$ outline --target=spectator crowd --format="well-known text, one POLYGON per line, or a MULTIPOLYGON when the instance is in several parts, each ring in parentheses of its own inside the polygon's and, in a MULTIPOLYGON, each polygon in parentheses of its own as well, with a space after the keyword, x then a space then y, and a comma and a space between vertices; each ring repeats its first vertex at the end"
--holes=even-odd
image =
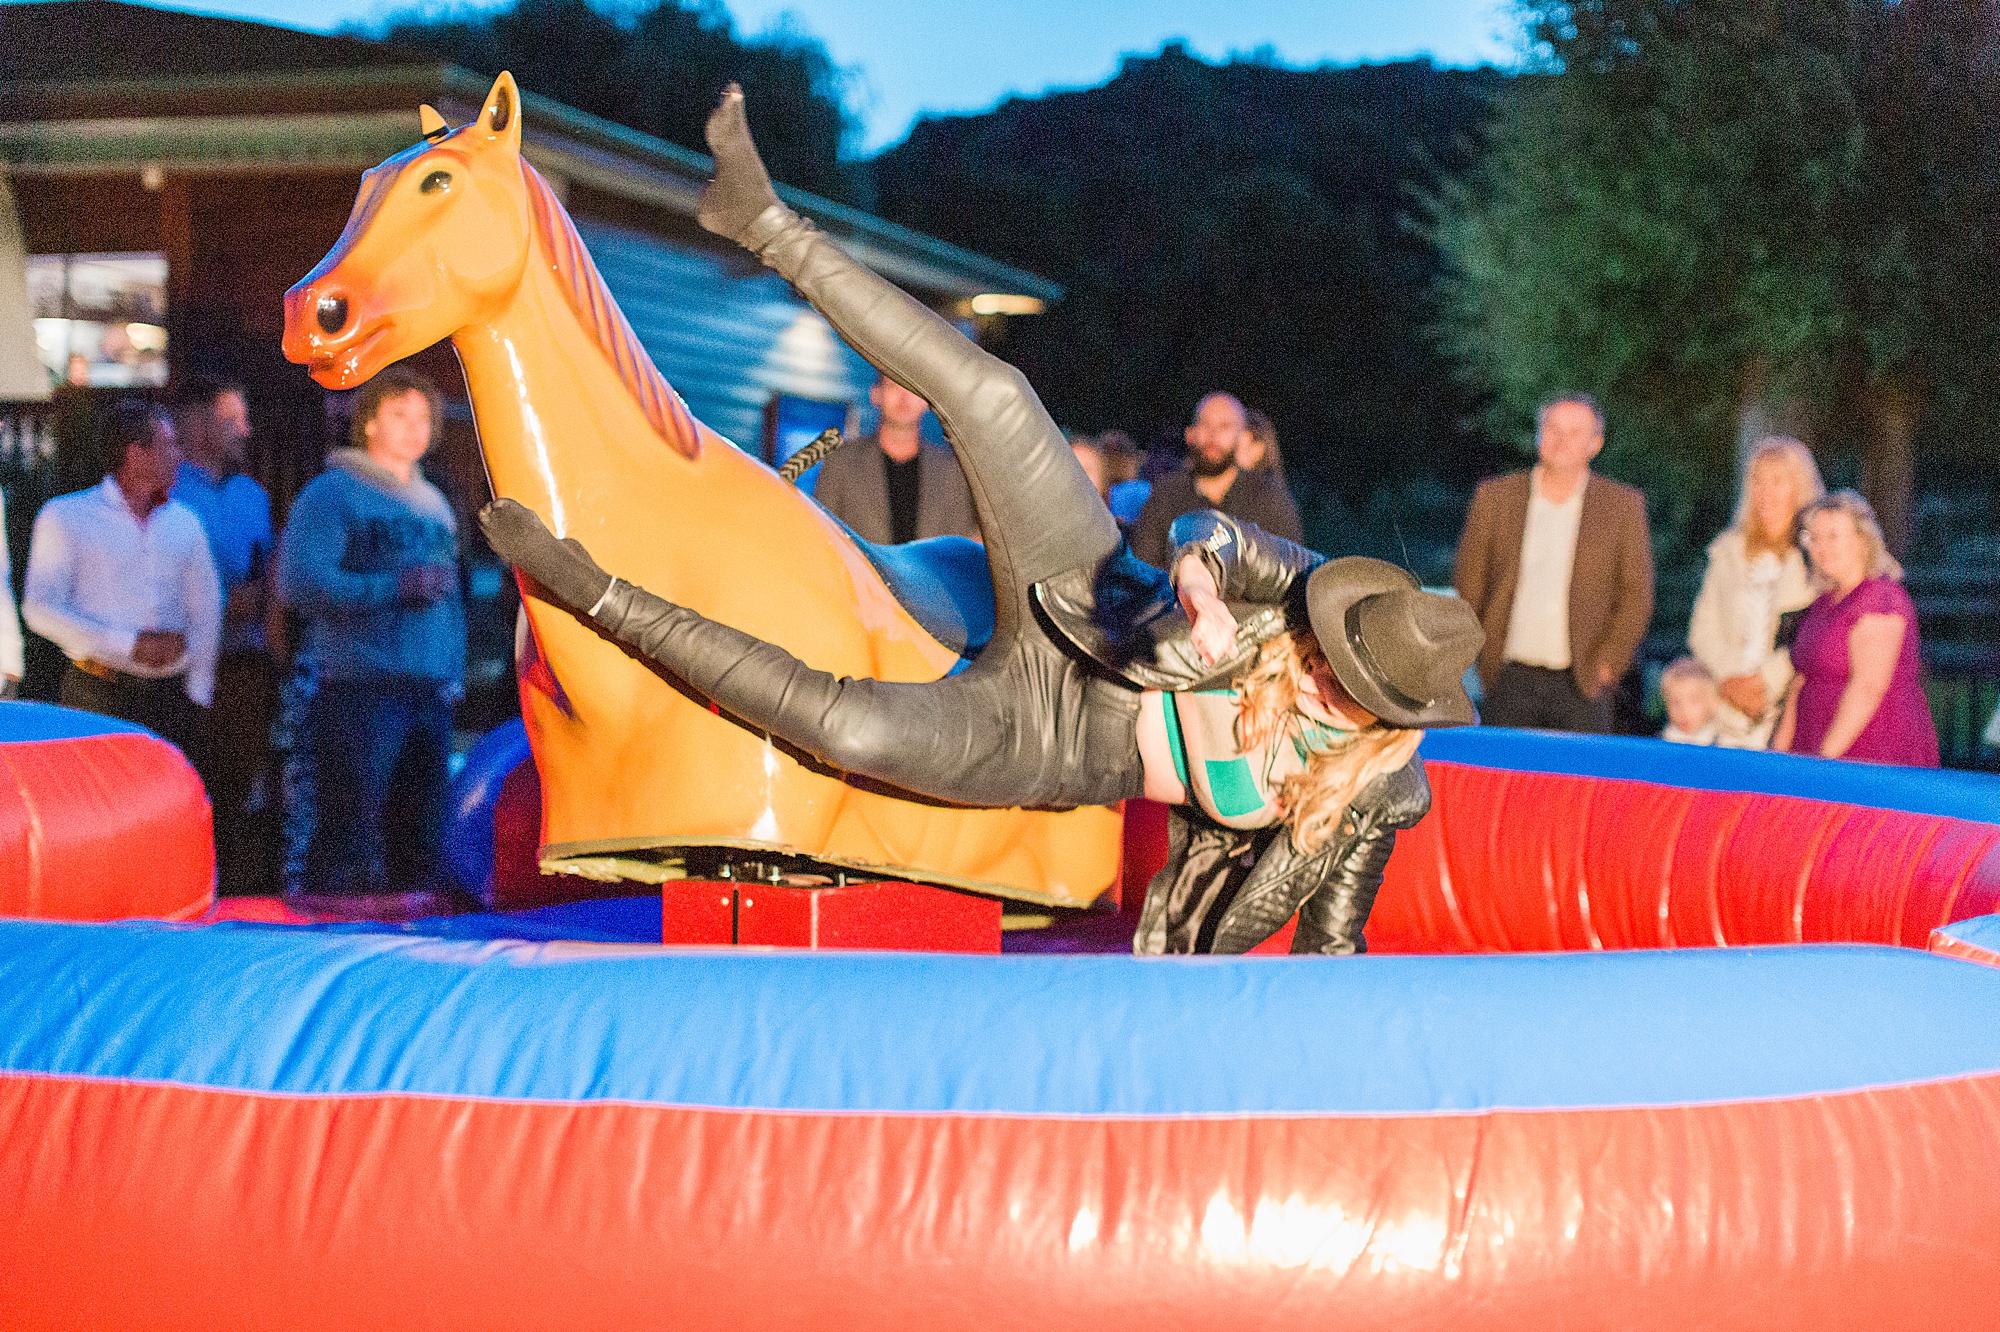
MULTIPOLYGON (((1868 501, 1849 489, 1827 496, 1809 448, 1793 438, 1769 437, 1750 450, 1732 525, 1713 541, 1689 628, 1689 651, 1661 673, 1669 741, 1933 767, 1940 761, 1936 730, 1922 688, 1916 613, 1868 501)), ((1599 733, 1610 729, 1610 693, 1630 668, 1653 612, 1653 570, 1644 496, 1589 470, 1605 441, 1603 413, 1586 395, 1559 395, 1538 412, 1536 466, 1480 485, 1457 550, 1455 582, 1487 628, 1487 645, 1479 664, 1487 723, 1599 733)))
MULTIPOLYGON (((63 650, 62 703, 147 726, 181 747, 210 791, 223 888, 255 880, 252 813, 282 808, 280 883, 300 904, 384 912, 383 896, 449 897, 439 866, 455 705, 461 696, 467 647, 459 534, 452 507, 421 470, 443 420, 436 387, 400 366, 373 378, 356 397, 349 442, 298 495, 280 535, 267 492, 243 470, 252 418, 241 386, 203 378, 183 382, 167 410, 138 398, 113 403, 100 420, 106 473, 98 485, 50 500, 36 515, 18 618, 5 562, 0 562, 0 697, 14 697, 24 672, 20 620, 63 650)), ((1712 540, 1683 655, 1661 672, 1666 741, 1936 767, 1939 744, 1922 688, 1916 612, 1868 502, 1849 489, 1827 495, 1810 449, 1794 438, 1765 437, 1749 451, 1731 524, 1712 540)), ((1607 423, 1588 395, 1558 394, 1538 412, 1535 465, 1479 485, 1458 542, 1453 580, 1486 632, 1476 669, 1486 724, 1594 733, 1613 729, 1612 695, 1631 669, 1653 615, 1654 571, 1644 495, 1593 471, 1607 423)), ((1122 432, 1072 438, 1074 453, 1141 559, 1164 568, 1175 518, 1212 508, 1298 543, 1305 539, 1271 420, 1224 391, 1195 403, 1180 464, 1146 478, 1147 460, 1122 432)), ((924 399, 886 379, 870 390, 879 426, 833 450, 820 467, 815 498, 865 540, 881 543, 980 534, 971 491, 950 450, 923 438, 924 399)))
MULTIPOLYGON (((457 528, 451 507, 419 467, 442 422, 441 399, 429 381, 398 366, 374 378, 356 398, 350 447, 334 450, 325 471, 298 494, 281 537, 274 530, 269 493, 243 470, 252 421, 241 386, 202 378, 182 383, 169 410, 137 397, 114 402, 99 418, 105 477, 96 486, 49 500, 35 517, 19 617, 67 657, 57 696, 65 705, 141 724, 178 745, 204 782, 213 811, 219 882, 225 891, 261 887, 252 813, 282 807, 279 878, 287 897, 301 905, 385 915, 449 905, 453 893, 438 871, 454 707, 463 690, 465 627, 457 528)), ((0 673, 11 696, 24 671, 12 595, 0 609, 0 673)))

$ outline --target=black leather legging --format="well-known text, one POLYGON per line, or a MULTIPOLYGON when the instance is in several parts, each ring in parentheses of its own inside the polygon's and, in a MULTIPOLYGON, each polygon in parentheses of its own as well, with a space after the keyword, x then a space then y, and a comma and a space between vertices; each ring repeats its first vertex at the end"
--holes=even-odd
POLYGON ((983 533, 996 604, 994 635, 969 669, 936 682, 906 683, 836 677, 806 666, 788 653, 619 581, 594 617, 611 634, 678 676, 729 713, 838 769, 940 799, 973 805, 1055 807, 1108 803, 1142 793, 1143 777, 1135 739, 1138 693, 1092 669, 1051 638, 1031 606, 1032 585, 1073 568, 1095 568, 1120 547, 1120 533, 1062 435, 1018 370, 981 350, 929 309, 859 264, 789 209, 774 205, 754 222, 746 241, 887 377, 924 397, 936 412, 967 476, 983 533))

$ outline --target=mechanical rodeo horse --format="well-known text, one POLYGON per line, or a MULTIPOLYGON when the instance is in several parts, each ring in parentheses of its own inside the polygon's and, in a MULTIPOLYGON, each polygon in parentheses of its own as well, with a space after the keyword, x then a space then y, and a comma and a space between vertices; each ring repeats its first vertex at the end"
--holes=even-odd
MULTIPOLYGON (((540 663, 522 672, 556 839, 704 854, 717 843, 907 861, 1009 890, 1083 860, 1115 816, 1091 804, 1147 791, 1177 801, 1173 864, 1148 894, 1142 949, 1240 948, 1297 905, 1305 948, 1356 948, 1388 844, 1440 787, 1442 811, 1406 838, 1366 963, 553 947, 486 935, 0 919, 0 1325, 346 1328, 674 1327, 1315 1328, 1989 1328, 2000 1269, 2000 971, 2000 838, 1990 785, 1792 757, 1493 732, 1439 738, 1428 777, 1411 752, 1419 730, 1472 718, 1457 680, 1480 640, 1469 616, 1375 561, 1325 561, 1223 520, 1196 521, 1170 587, 1126 562, 1116 532, 1026 385, 777 204, 730 96, 709 129, 718 169, 700 216, 776 266, 888 374, 936 401, 969 472, 989 537, 993 636, 967 665, 902 610, 862 549, 771 473, 698 427, 650 371, 519 149, 513 84, 501 78, 474 126, 444 130, 369 177, 343 247, 291 300, 289 350, 345 384, 424 339, 453 333, 466 362, 499 490, 487 529, 528 578, 540 663), (750 542, 784 525, 786 564, 759 581, 750 542), (970 803, 1079 804, 1071 814, 983 812, 970 803)), ((92 774, 151 749, 176 812, 202 797, 182 757, 146 735, 65 735, 80 715, 0 703, 0 766, 46 774, 52 745, 80 739, 92 774)), ((131 858, 112 854, 99 899, 130 913, 131 858)), ((51 816, 101 785, 64 777, 51 816)))
MULTIPOLYGON (((560 688, 529 702, 536 756, 582 712, 565 659, 589 659, 594 676, 621 677, 603 649, 615 641, 721 712, 699 722, 760 746, 769 778, 794 765, 943 818, 972 808, 1078 810, 1145 794, 1175 806, 1168 863, 1152 886, 1135 946, 1142 951, 1245 951, 1299 913, 1295 951, 1355 951, 1393 841, 1430 803, 1415 745, 1423 728, 1473 720, 1460 680, 1481 639, 1462 603, 1422 592, 1408 573, 1379 561, 1320 557, 1214 513, 1186 524, 1172 584, 1131 557, 1064 440, 1019 372, 981 351, 936 315, 853 260, 778 200, 747 131, 740 92, 731 87, 707 127, 718 170, 697 211, 703 227, 739 242, 780 273, 880 372, 931 401, 970 481, 987 545, 994 631, 971 665, 953 673, 853 669, 799 623, 798 603, 720 596, 725 576, 741 588, 742 566, 718 559, 698 574, 679 563, 655 573, 629 532, 592 520, 606 491, 566 494, 547 475, 558 449, 542 420, 590 423, 603 451, 629 453, 574 395, 559 415, 514 372, 515 425, 530 447, 486 445, 500 499, 481 518, 495 550, 534 581, 531 621, 560 688), (583 530, 624 578, 605 573, 574 534, 583 530)), ((540 179, 520 159, 513 83, 503 75, 475 124, 452 133, 427 111, 428 140, 371 172, 343 242, 288 298, 287 352, 330 384, 363 378, 395 320, 454 331, 486 433, 482 385, 506 378, 532 328, 500 332, 476 320, 482 302, 522 287, 521 232, 564 236, 572 250, 552 268, 589 274, 588 261, 540 179), (445 217, 454 206, 499 235, 451 256, 457 282, 437 283, 441 253, 382 257, 409 276, 375 283, 369 310, 351 309, 355 273, 387 216, 426 211, 445 217), (513 176, 535 227, 504 227, 513 176), (435 201, 457 191, 486 205, 474 210, 435 201)), ((625 776, 627 755, 671 750, 632 705, 647 676, 632 675, 619 715, 594 714, 595 770, 625 776)), ((701 439, 677 398, 658 378, 648 417, 658 436, 701 439)), ((644 359, 599 288, 590 292, 620 333, 604 350, 644 359)), ((729 835, 741 844, 780 841, 752 824, 729 835)), ((679 516, 698 505, 681 496, 652 512, 679 516)), ((850 583, 864 584, 865 561, 841 561, 850 583)), ((635 838, 626 829, 617 847, 698 839, 635 838)), ((545 788, 556 792, 568 778, 545 767, 545 788)))

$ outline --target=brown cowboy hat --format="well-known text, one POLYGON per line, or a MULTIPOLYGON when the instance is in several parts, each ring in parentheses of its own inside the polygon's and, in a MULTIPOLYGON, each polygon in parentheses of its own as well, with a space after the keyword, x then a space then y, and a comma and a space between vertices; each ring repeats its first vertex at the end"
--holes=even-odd
POLYGON ((1483 646, 1485 635, 1472 609, 1458 597, 1425 592, 1411 573, 1385 561, 1363 557, 1346 557, 1328 561, 1312 572, 1307 585, 1307 608, 1312 629, 1337 679, 1356 701, 1390 727, 1437 728, 1474 724, 1478 716, 1462 680, 1483 646))

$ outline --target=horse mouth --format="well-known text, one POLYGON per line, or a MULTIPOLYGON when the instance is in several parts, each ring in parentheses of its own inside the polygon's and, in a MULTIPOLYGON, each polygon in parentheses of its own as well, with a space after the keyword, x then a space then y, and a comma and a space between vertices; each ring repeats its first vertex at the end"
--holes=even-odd
POLYGON ((390 332, 387 324, 379 324, 350 343, 334 351, 314 352, 306 363, 309 375, 324 387, 331 389, 345 389, 354 387, 372 376, 372 371, 364 372, 362 366, 367 353, 390 332))

